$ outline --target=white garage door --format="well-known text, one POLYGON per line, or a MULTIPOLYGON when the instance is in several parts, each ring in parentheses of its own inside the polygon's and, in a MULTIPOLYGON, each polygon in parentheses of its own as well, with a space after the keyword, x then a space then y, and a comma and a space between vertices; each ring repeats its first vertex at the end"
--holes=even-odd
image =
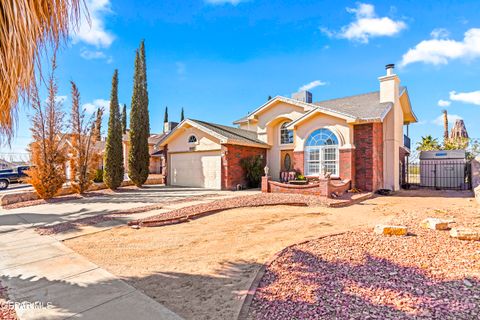
POLYGON ((169 166, 170 166, 170 185, 183 186, 199 187, 211 189, 221 189, 221 160, 220 151, 215 151, 211 152, 198 152, 175 154, 171 154, 169 166))

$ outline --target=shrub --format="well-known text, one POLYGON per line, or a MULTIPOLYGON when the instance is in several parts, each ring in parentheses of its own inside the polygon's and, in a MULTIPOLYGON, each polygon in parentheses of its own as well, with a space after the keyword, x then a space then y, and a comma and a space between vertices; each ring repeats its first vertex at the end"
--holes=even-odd
POLYGON ((246 158, 241 159, 240 164, 245 171, 248 187, 256 188, 260 186, 261 179, 263 172, 264 162, 262 156, 251 156, 246 158))
POLYGON ((99 183, 103 182, 103 171, 102 169, 98 169, 95 171, 95 175, 93 179, 94 182, 99 183))

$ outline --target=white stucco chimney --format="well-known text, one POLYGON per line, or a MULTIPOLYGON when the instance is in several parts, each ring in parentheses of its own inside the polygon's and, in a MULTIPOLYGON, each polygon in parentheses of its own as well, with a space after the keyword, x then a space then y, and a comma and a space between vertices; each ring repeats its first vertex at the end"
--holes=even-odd
POLYGON ((394 64, 387 64, 385 68, 386 68, 386 76, 379 77, 380 85, 380 102, 382 103, 386 102, 390 102, 394 103, 398 98, 399 92, 400 80, 398 76, 394 72, 394 64))

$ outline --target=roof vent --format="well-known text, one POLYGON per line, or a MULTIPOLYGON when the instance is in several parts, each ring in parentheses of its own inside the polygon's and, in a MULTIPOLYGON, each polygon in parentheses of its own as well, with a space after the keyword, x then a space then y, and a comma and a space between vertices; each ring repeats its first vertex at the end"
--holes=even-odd
POLYGON ((301 91, 292 94, 292 99, 293 99, 307 103, 312 103, 312 93, 308 91, 301 91))

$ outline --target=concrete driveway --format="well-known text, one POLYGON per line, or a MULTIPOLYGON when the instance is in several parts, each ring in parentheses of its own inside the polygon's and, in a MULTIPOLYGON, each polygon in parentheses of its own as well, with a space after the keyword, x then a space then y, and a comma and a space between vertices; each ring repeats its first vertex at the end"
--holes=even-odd
MULTIPOLYGON (((202 195, 233 196, 235 193, 191 188, 174 188, 153 185, 141 189, 125 188, 116 193, 36 206, 8 210, 0 209, 0 271, 0 282, 7 288, 10 299, 14 302, 26 302, 16 305, 16 312, 20 319, 62 319, 71 318, 94 319, 110 318, 115 319, 156 319, 177 320, 182 318, 135 288, 65 246, 58 237, 41 236, 34 231, 35 227, 55 224, 108 213, 118 210, 144 206, 167 201, 180 200, 176 205, 190 205, 188 198, 202 195)), ((206 198, 201 201, 213 201, 206 198)))

